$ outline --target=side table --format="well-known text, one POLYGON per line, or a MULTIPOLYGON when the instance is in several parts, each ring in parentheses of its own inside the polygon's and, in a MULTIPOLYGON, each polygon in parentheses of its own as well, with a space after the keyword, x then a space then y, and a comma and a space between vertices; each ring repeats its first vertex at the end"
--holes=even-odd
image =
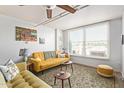
POLYGON ((69 62, 62 63, 61 66, 61 70, 62 72, 62 68, 64 64, 66 66, 66 70, 67 70, 67 66, 70 65, 73 73, 73 62, 71 61, 67 61, 69 62))
POLYGON ((71 74, 67 72, 61 71, 58 73, 54 74, 54 79, 55 77, 54 82, 54 86, 56 83, 56 79, 60 79, 62 82, 62 88, 64 88, 64 80, 68 80, 70 88, 71 88, 71 84, 70 80, 71 74))
POLYGON ((27 70, 33 71, 33 63, 29 62, 27 64, 27 70))

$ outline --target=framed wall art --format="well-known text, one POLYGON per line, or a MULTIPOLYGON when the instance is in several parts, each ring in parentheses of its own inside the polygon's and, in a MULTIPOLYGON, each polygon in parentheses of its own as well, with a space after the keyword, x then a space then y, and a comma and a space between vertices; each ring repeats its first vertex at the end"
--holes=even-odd
POLYGON ((33 29, 25 28, 16 26, 16 41, 37 41, 37 31, 33 29))
POLYGON ((45 44, 45 38, 39 38, 39 44, 45 44))

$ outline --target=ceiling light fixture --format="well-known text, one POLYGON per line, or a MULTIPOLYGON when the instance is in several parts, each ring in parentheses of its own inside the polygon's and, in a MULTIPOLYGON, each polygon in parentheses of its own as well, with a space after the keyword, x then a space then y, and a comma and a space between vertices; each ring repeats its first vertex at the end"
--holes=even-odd
POLYGON ((23 5, 17 5, 20 6, 25 6, 23 5))
MULTIPOLYGON (((47 20, 36 25, 33 27, 36 27, 40 25, 44 25, 56 20, 61 18, 69 14, 71 14, 65 11, 55 16, 50 19, 47 20)), ((78 5, 74 7, 72 8, 74 8, 78 11, 85 8, 89 6, 90 5, 83 5, 85 6, 78 5)))
POLYGON ((46 5, 46 7, 45 5, 46 9, 53 9, 57 6, 55 5, 46 5))

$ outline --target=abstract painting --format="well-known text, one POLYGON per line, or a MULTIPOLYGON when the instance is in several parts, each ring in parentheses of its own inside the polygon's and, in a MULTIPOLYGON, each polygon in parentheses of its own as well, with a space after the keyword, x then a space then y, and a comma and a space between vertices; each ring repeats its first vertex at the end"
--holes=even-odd
POLYGON ((37 31, 33 29, 25 28, 16 26, 16 41, 37 41, 37 31))

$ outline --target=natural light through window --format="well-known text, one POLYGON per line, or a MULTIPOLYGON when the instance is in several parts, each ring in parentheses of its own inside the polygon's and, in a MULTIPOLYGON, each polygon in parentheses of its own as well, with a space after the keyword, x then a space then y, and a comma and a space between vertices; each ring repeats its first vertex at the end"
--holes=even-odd
POLYGON ((105 23, 93 24, 95 25, 86 26, 76 30, 76 29, 73 31, 69 31, 69 52, 73 55, 80 55, 88 57, 103 58, 108 58, 109 56, 109 23, 107 22, 103 22, 105 23))
POLYGON ((100 23, 102 24, 98 24, 91 26, 89 26, 85 28, 85 33, 86 33, 85 35, 86 39, 85 37, 85 42, 86 56, 102 57, 107 57, 108 55, 108 24, 106 23, 100 23))
POLYGON ((83 37, 83 32, 81 28, 80 30, 76 30, 71 32, 70 35, 70 46, 69 44, 70 48, 69 46, 70 52, 72 54, 79 55, 83 55, 83 40, 84 42, 83 37))

